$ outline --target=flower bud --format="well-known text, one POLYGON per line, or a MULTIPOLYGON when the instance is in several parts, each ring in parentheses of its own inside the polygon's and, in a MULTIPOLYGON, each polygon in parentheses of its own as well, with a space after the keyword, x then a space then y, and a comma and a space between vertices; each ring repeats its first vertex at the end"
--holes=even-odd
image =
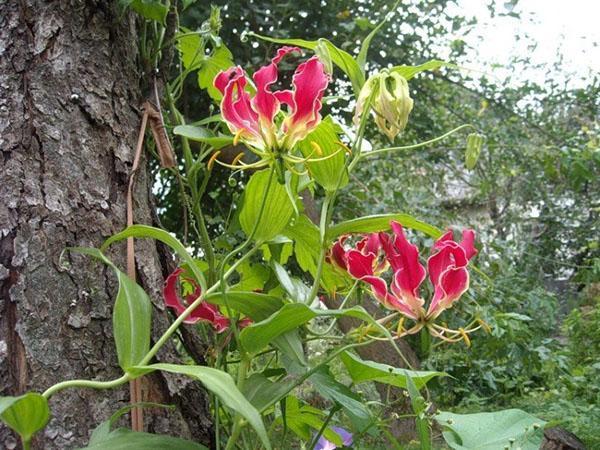
POLYGON ((403 76, 396 72, 390 72, 384 69, 383 71, 369 78, 360 92, 355 113, 354 120, 355 124, 360 123, 360 117, 366 107, 366 103, 371 99, 370 106, 375 117, 375 122, 380 131, 384 133, 391 141, 401 132, 405 129, 409 115, 413 107, 413 101, 410 96, 407 80, 403 76))
POLYGON ((467 138, 467 143, 465 153, 465 165, 468 170, 472 170, 476 165, 478 159, 485 139, 483 135, 476 133, 471 133, 467 138))
POLYGON ((319 59, 322 63, 327 74, 332 75, 333 71, 333 66, 331 56, 325 40, 320 38, 314 52, 319 59))

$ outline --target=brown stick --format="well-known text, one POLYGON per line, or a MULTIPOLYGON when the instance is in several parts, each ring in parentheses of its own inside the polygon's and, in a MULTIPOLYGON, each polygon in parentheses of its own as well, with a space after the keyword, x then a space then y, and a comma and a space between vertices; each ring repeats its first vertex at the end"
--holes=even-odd
MULTIPOLYGON (((145 108, 141 124, 138 137, 132 169, 130 175, 127 196, 127 226, 133 226, 133 190, 136 172, 138 170, 149 114, 145 108)), ((127 274, 132 280, 136 281, 135 256, 134 241, 133 237, 127 238, 127 274)), ((130 403, 135 404, 142 401, 142 381, 141 377, 130 381, 130 403)), ((141 408, 136 407, 131 410, 131 422, 132 430, 140 432, 144 430, 143 413, 141 408)))

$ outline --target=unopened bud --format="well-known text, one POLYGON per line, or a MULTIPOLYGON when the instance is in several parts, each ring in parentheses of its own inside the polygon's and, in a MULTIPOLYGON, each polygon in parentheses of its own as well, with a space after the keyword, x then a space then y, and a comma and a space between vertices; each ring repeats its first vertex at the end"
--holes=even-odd
POLYGON ((354 118, 355 125, 359 123, 362 113, 367 107, 367 101, 371 100, 370 106, 375 117, 375 122, 380 131, 384 133, 391 141, 404 130, 407 124, 409 115, 413 107, 413 101, 410 95, 407 81, 403 76, 396 72, 383 71, 369 78, 363 87, 357 100, 357 105, 354 118))
POLYGON ((484 141, 484 135, 477 133, 470 133, 467 138, 467 143, 465 153, 465 165, 468 170, 472 170, 475 166, 479 157, 484 141))

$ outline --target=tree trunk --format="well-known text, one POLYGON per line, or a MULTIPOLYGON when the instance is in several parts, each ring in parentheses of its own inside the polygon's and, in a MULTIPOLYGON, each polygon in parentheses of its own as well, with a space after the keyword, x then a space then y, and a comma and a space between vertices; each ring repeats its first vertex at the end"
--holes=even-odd
MULTIPOLYGON (((68 254, 60 261, 61 252, 68 246, 98 246, 105 238, 125 228, 127 184, 140 120, 139 107, 142 103, 137 66, 137 38, 135 21, 127 15, 119 17, 112 2, 64 0, 48 3, 38 0, 0 2, 0 228, 0 390, 2 395, 18 395, 30 390, 41 392, 58 381, 76 378, 110 380, 120 377, 111 330, 111 311, 116 291, 115 278, 109 269, 78 255, 68 254)), ((50 402, 52 417, 46 429, 34 439, 34 448, 69 448, 87 443, 90 430, 129 400, 127 385, 112 391, 68 390, 58 393, 50 402)), ((211 428, 206 399, 198 384, 178 376, 154 375, 145 377, 146 400, 178 404, 178 409, 146 412, 147 430, 196 439, 210 445, 211 428)), ((169 325, 160 294, 164 273, 156 246, 153 241, 136 241, 138 278, 154 302, 153 338, 169 325)), ((143 168, 138 174, 135 197, 135 223, 154 223, 148 172, 143 168)), ((5 426, 0 427, 1 448, 16 448, 17 439, 5 426)), ((173 345, 164 347, 159 356, 162 361, 177 362, 178 355, 173 345)), ((116 245, 110 255, 123 268, 125 245, 116 245)))

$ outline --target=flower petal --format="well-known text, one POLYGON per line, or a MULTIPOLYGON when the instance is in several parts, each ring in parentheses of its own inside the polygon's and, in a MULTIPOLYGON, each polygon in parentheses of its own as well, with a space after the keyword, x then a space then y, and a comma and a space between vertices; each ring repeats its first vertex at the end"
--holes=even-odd
POLYGON ((299 140, 304 138, 318 123, 320 120, 319 112, 322 106, 321 101, 325 90, 329 82, 329 77, 325 71, 324 66, 316 55, 298 66, 292 80, 294 88, 293 93, 293 104, 291 107, 291 114, 284 122, 283 129, 288 135, 288 145, 292 145, 299 140))
POLYGON ((440 281, 435 287, 434 296, 427 313, 428 318, 435 318, 444 310, 450 308, 466 291, 469 286, 469 275, 466 267, 450 267, 440 275, 440 281))
POLYGON ((426 275, 425 269, 419 261, 419 251, 416 245, 411 244, 406 238, 402 227, 399 223, 392 221, 391 226, 395 236, 393 240, 385 240, 384 247, 387 258, 394 272, 394 280, 393 289, 397 295, 405 299, 407 303, 415 306, 423 303, 419 298, 418 290, 426 275))
POLYGON ((360 279, 371 285, 371 290, 376 299, 382 303, 386 308, 398 311, 404 315, 412 319, 417 320, 418 316, 411 308, 400 299, 391 294, 388 290, 387 284, 383 278, 375 276, 366 276, 360 279))

